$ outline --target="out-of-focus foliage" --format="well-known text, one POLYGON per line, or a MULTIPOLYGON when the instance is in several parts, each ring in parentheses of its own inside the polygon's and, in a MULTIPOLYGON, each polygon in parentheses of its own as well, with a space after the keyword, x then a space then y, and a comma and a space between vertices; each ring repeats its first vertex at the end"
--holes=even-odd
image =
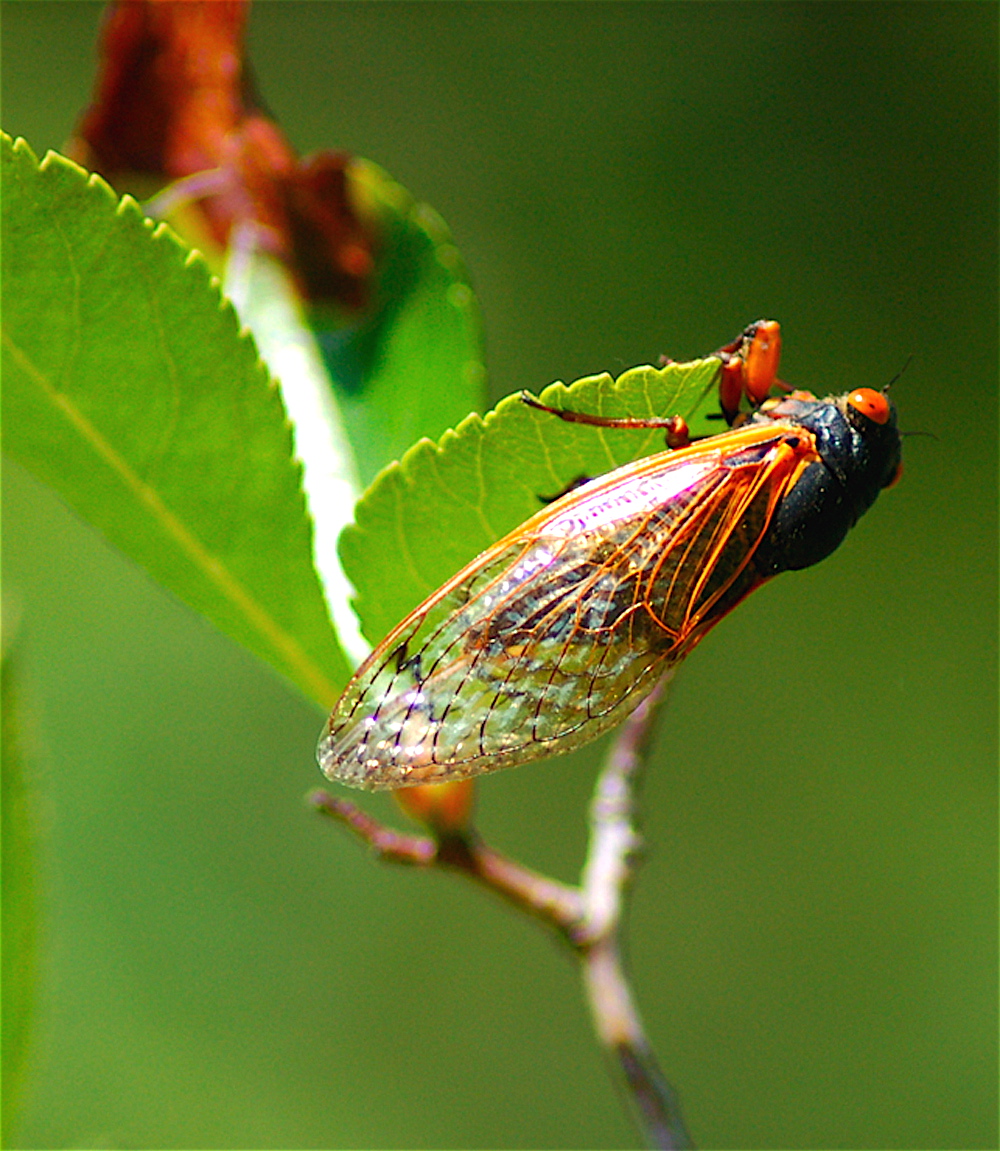
MULTIPOLYGON (((342 474, 358 473, 364 483, 423 434, 435 436, 481 404, 483 375, 478 313, 459 255, 443 221, 374 164, 328 146, 301 158, 263 102, 244 45, 249 3, 179 4, 132 0, 108 4, 100 37, 100 58, 90 104, 80 117, 69 146, 71 158, 100 173, 119 191, 151 196, 184 241, 200 249, 216 273, 234 269, 251 249, 277 261, 287 271, 324 354, 329 380, 346 412, 355 459, 340 468, 342 474)), ((346 447, 335 436, 334 449, 343 455, 346 447)), ((261 301, 249 312, 259 316, 261 301)))

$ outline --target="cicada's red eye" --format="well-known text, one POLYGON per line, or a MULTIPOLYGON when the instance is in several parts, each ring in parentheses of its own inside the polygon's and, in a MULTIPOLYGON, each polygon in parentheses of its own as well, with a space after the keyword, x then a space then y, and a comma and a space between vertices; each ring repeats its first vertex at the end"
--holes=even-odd
POLYGON ((744 369, 744 385, 747 396, 756 406, 767 398, 769 391, 776 379, 780 360, 781 348, 780 324, 775 321, 764 321, 759 323, 746 353, 744 369))
POLYGON ((888 399, 884 393, 868 388, 860 388, 849 394, 847 403, 876 424, 882 425, 888 421, 890 414, 890 407, 888 399))

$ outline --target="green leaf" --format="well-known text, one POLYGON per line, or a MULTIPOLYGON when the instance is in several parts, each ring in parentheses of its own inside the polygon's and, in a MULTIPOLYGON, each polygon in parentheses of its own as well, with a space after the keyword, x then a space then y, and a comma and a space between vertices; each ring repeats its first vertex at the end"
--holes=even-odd
POLYGON ((0 800, 3 891, 0 930, 2 941, 2 1022, 0 1074, 2 1130, 2 1146, 9 1147, 21 1100, 33 1020, 37 976, 36 819, 26 778, 22 744, 22 714, 13 658, 5 653, 0 666, 0 702, 2 706, 2 794, 0 800))
MULTIPOLYGON (((517 396, 509 396, 484 418, 470 415, 436 444, 424 439, 380 474, 355 509, 355 524, 345 529, 339 546, 344 567, 359 594, 355 603, 365 635, 374 643, 472 558, 540 509, 543 499, 558 495, 577 479, 599 475, 664 447, 663 431, 604 429, 568 423, 523 404, 517 396)), ((635 367, 614 380, 608 373, 584 378, 568 386, 557 382, 544 390, 541 397, 547 405, 613 417, 683 415, 695 435, 720 430, 704 417, 719 406, 715 390, 721 361, 712 358, 660 368, 635 367)))
POLYGON ((325 327, 323 316, 314 312, 309 316, 329 370, 363 483, 368 484, 378 470, 424 436, 435 438, 483 404, 485 383, 479 311, 458 251, 444 221, 428 205, 419 203, 376 164, 355 158, 348 169, 352 191, 363 212, 371 217, 381 238, 376 270, 375 309, 357 328, 325 327))
POLYGON ((276 669, 323 707, 330 704, 348 674, 313 566, 310 526, 281 398, 200 257, 187 251, 166 227, 152 225, 128 196, 119 202, 104 181, 51 152, 40 166, 27 144, 2 137, 4 266, 3 271, 3 446, 151 575, 276 669))

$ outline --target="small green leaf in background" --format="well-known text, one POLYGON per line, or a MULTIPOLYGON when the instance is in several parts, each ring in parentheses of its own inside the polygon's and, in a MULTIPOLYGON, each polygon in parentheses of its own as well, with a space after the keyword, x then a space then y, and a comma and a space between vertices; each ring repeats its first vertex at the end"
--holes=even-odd
MULTIPOLYGON (((426 597, 484 549, 540 509, 542 499, 558 495, 577 478, 597 476, 664 447, 663 431, 609 430, 569 423, 531 408, 510 395, 485 417, 470 416, 436 443, 424 439, 378 477, 356 508, 355 521, 341 536, 341 559, 358 595, 356 603, 365 636, 374 644, 426 597)), ((695 435, 721 429, 705 419, 705 413, 719 408, 714 386, 719 376, 718 357, 660 368, 635 367, 614 380, 608 374, 586 377, 568 386, 554 383, 541 394, 547 404, 610 417, 683 415, 695 435)))
POLYGON ((485 382, 478 308, 459 253, 443 219, 427 205, 419 203, 376 164, 355 157, 348 168, 349 182, 360 211, 369 217, 380 239, 374 284, 375 309, 356 327, 325 327, 322 316, 312 312, 310 319, 333 381, 363 484, 423 436, 435 438, 483 404, 485 382))
POLYGON ((40 166, 27 144, 2 137, 3 215, 3 447, 152 576, 291 680, 306 696, 327 707, 348 675, 348 666, 336 640, 312 562, 310 527, 281 397, 200 259, 191 255, 166 228, 155 229, 128 197, 119 202, 104 182, 51 152, 40 166))
POLYGON ((3 881, 0 938, 2 942, 2 1024, 0 1072, 2 1132, 0 1142, 7 1148, 19 1114, 32 1027, 37 974, 36 817, 25 772, 22 720, 15 659, 5 651, 0 666, 0 703, 2 707, 2 793, 0 797, 2 828, 0 850, 3 881))

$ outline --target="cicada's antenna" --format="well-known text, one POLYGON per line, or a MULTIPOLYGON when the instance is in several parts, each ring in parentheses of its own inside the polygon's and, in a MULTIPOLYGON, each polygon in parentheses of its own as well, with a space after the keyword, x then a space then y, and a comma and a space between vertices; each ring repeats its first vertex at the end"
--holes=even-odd
POLYGON ((887 393, 892 386, 897 382, 906 370, 912 361, 914 353, 910 353, 902 366, 892 378, 881 389, 883 393, 887 393))
MULTIPOLYGON (((913 357, 913 352, 907 358, 902 366, 899 370, 881 390, 885 394, 895 384, 906 370, 912 361, 913 357)), ((921 430, 899 430, 898 434, 902 438, 921 436, 933 439, 936 441, 941 438, 931 431, 921 430)))

